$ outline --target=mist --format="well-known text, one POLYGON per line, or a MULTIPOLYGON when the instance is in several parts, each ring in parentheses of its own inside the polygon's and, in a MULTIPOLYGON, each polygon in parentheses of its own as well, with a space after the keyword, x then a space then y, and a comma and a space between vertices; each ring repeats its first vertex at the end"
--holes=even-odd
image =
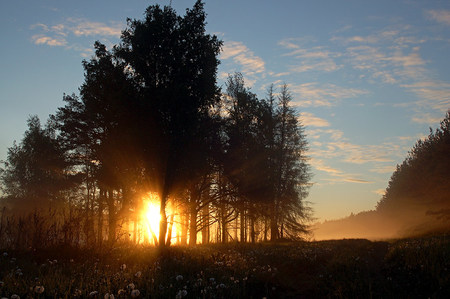
POLYGON ((360 238, 372 240, 381 240, 396 239, 421 236, 436 233, 450 232, 450 210, 448 204, 428 204, 432 201, 427 200, 423 200, 423 203, 411 203, 415 200, 405 199, 401 203, 397 203, 395 207, 391 207, 388 209, 377 209, 363 212, 340 219, 326 221, 312 225, 313 237, 315 240, 360 238))

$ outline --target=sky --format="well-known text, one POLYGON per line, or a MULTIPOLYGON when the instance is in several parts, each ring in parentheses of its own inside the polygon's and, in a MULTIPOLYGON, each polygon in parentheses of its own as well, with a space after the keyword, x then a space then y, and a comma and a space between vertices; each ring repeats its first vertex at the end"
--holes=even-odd
MULTIPOLYGON (((380 199, 397 164, 401 163, 417 140, 428 135, 430 127, 437 128, 450 106, 450 1, 403 1, 387 0, 368 1, 354 0, 331 1, 205 0, 208 33, 217 35, 224 43, 220 57, 221 63, 218 73, 218 83, 224 92, 227 75, 242 71, 248 88, 262 99, 266 97, 268 88, 272 83, 279 90, 280 84, 287 84, 309 143, 308 155, 312 173, 312 185, 308 199, 318 221, 336 219, 374 208, 380 199)), ((171 4, 178 14, 193 6, 195 0, 151 1, 136 0, 114 1, 1 0, 0 8, 0 160, 6 160, 7 150, 15 141, 20 142, 27 127, 26 120, 31 115, 38 115, 42 123, 63 104, 63 94, 76 94, 84 79, 82 60, 92 58, 94 41, 99 40, 109 48, 120 42, 120 35, 127 25, 127 18, 142 19, 146 8, 157 3, 162 6, 171 4)))

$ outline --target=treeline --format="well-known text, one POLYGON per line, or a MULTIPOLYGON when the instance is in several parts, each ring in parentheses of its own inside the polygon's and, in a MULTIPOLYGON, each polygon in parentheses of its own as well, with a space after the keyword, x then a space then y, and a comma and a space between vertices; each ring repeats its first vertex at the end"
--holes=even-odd
POLYGON ((398 165, 391 177, 384 195, 377 205, 376 210, 364 212, 339 220, 325 222, 317 227, 316 238, 362 237, 376 239, 405 237, 437 232, 450 232, 450 109, 437 129, 433 131, 431 128, 428 136, 422 140, 418 140, 402 163, 398 165))
POLYGON ((204 4, 198 0, 192 9, 187 9, 184 16, 178 16, 171 7, 149 6, 143 20, 128 20, 127 29, 123 31, 120 44, 109 50, 99 42, 95 43, 95 57, 83 62, 85 79, 77 95, 64 95, 65 106, 58 109, 43 128, 37 117, 30 117, 23 140, 9 149, 6 163, 1 172, 4 207, 0 227, 0 246, 26 247, 57 243, 76 245, 100 246, 106 242, 112 244, 119 240, 137 243, 152 243, 165 246, 175 242, 186 244, 217 242, 238 241, 242 242, 273 241, 282 238, 299 239, 308 231, 305 222, 311 214, 305 203, 309 185, 310 172, 306 157, 307 144, 302 126, 291 103, 292 97, 286 85, 276 94, 273 86, 269 88, 265 99, 259 99, 245 85, 243 76, 238 73, 228 76, 225 93, 217 85, 216 77, 222 43, 216 36, 206 34, 204 4), (144 214, 150 200, 158 201, 160 218, 159 232, 147 223, 155 220, 144 214))

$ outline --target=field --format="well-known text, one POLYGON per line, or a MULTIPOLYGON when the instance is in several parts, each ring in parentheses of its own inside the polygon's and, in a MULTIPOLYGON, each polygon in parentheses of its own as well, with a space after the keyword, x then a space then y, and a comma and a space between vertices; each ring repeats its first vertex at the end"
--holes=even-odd
POLYGON ((71 248, 55 248, 50 250, 6 251, 0 253, 0 297, 13 298, 15 294, 23 298, 173 298, 391 298, 450 298, 450 237, 442 235, 385 242, 373 242, 361 239, 312 242, 288 242, 273 244, 255 244, 201 245, 194 247, 173 247, 163 253, 159 253, 153 248, 123 246, 101 251, 83 250, 71 248))

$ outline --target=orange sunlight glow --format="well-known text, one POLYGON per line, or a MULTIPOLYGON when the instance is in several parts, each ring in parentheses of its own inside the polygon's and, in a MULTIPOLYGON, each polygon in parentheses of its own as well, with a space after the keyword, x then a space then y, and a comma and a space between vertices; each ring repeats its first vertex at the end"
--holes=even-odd
MULTIPOLYGON (((146 229, 147 236, 149 243, 155 245, 159 243, 159 229, 161 220, 160 207, 160 199, 158 194, 152 192, 143 198, 144 204, 144 208, 142 212, 142 224, 146 229)), ((168 224, 168 227, 166 235, 166 242, 169 235, 170 236, 172 244, 179 242, 179 236, 181 231, 180 226, 178 219, 178 216, 170 204, 166 206, 166 212, 168 224)))

